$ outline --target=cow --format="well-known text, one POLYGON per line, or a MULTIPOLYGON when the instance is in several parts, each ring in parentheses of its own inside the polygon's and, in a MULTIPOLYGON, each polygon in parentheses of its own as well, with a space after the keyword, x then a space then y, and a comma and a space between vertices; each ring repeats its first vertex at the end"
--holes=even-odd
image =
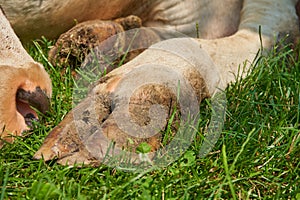
MULTIPOLYGON (((0 3, 4 10, 16 33, 24 42, 42 35, 51 38, 55 38, 63 32, 71 28, 75 23, 93 20, 110 20, 133 14, 141 18, 143 27, 159 28, 167 31, 153 31, 162 39, 172 31, 176 31, 191 37, 169 39, 158 43, 150 47, 134 59, 109 73, 98 81, 87 97, 72 110, 65 118, 47 137, 44 143, 34 157, 47 160, 57 158, 61 164, 72 164, 80 162, 87 164, 102 161, 110 147, 109 141, 114 141, 118 148, 122 149, 129 137, 134 142, 133 149, 141 142, 147 142, 154 151, 159 148, 159 132, 161 128, 165 127, 170 115, 161 114, 160 110, 151 110, 153 105, 159 104, 166 110, 173 106, 177 95, 169 87, 174 88, 178 81, 185 84, 180 85, 180 101, 189 102, 193 98, 198 104, 203 98, 212 97, 220 90, 224 90, 228 84, 236 80, 237 76, 244 76, 251 67, 251 63, 256 59, 258 52, 270 49, 283 34, 293 37, 299 34, 298 19, 295 8, 297 0, 276 0, 272 1, 264 0, 200 0, 182 1, 178 0, 152 1, 109 1, 105 0, 97 1, 81 1, 77 0, 59 1, 28 1, 24 3, 10 0, 0 3), (140 134, 132 136, 128 133, 129 129, 137 133, 136 127, 146 134, 150 116, 161 117, 156 125, 157 131, 145 139, 140 134), (137 124, 124 122, 120 115, 129 117, 137 124), (131 100, 123 102, 127 97, 131 100)), ((41 88, 45 95, 49 89, 35 83, 35 88, 41 88)), ((5 119, 0 119, 1 123, 6 124, 5 119)), ((5 80, 2 85, 10 85, 5 80)))

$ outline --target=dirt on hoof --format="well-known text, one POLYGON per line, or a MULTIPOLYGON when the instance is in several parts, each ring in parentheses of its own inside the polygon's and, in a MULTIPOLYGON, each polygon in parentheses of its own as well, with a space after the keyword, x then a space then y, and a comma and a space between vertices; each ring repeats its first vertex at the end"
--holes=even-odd
POLYGON ((131 15, 123 18, 119 18, 115 20, 114 21, 122 26, 125 31, 132 29, 138 28, 142 27, 142 20, 138 17, 134 15, 131 15))
POLYGON ((121 65, 132 59, 139 54, 145 49, 152 44, 159 41, 158 36, 153 32, 142 29, 142 21, 139 17, 132 15, 124 18, 119 18, 113 21, 108 21, 98 20, 88 21, 78 24, 67 32, 61 35, 49 53, 49 60, 53 65, 78 67, 93 64, 97 64, 100 68, 100 73, 107 73, 116 67, 121 65), (136 30, 134 31, 127 31, 129 30, 136 30), (128 49, 133 49, 132 51, 128 49))
MULTIPOLYGON (((110 145, 113 145, 116 153, 121 150, 136 153, 138 147, 143 143, 149 145, 150 152, 154 152, 163 146, 162 141, 164 136, 161 131, 152 130, 151 136, 147 131, 140 132, 130 125, 135 124, 139 127, 155 125, 152 121, 153 115, 159 115, 159 113, 154 113, 158 110, 151 107, 158 104, 166 113, 165 119, 174 114, 174 121, 169 125, 167 120, 165 120, 163 124, 159 124, 162 130, 167 129, 167 125, 171 127, 171 132, 175 133, 178 128, 180 121, 180 110, 175 94, 166 87, 159 85, 151 84, 143 87, 134 92, 129 101, 129 114, 131 119, 129 123, 127 118, 117 122, 116 115, 120 114, 124 110, 113 109, 124 103, 122 97, 112 100, 109 94, 98 93, 93 99, 89 97, 83 101, 73 110, 67 115, 63 122, 58 125, 47 137, 41 149, 35 154, 34 158, 39 159, 43 157, 46 161, 52 159, 57 158, 59 163, 64 165, 78 163, 95 166, 99 165, 103 160, 110 148, 110 145), (130 131, 135 134, 130 134, 126 131, 130 131), (131 127, 126 127, 128 125, 131 127)), ((167 137, 171 139, 171 135, 167 137)))
POLYGON ((77 63, 81 63, 84 59, 91 49, 98 45, 103 41, 108 38, 116 34, 124 31, 121 25, 115 22, 111 21, 94 20, 92 21, 87 21, 79 24, 60 36, 56 43, 49 53, 49 61, 54 65, 69 65, 73 66, 77 63))

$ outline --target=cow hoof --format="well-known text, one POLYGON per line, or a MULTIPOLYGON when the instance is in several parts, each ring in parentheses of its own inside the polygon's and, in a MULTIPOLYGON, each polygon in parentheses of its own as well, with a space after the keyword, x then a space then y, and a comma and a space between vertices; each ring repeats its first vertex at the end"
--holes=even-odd
MULTIPOLYGON (((91 49, 100 45, 104 41, 109 38, 115 35, 122 36, 122 34, 118 34, 127 30, 141 27, 141 18, 132 15, 127 17, 123 18, 116 19, 115 21, 111 21, 95 20, 83 22, 78 24, 68 31, 60 36, 56 43, 49 53, 49 61, 54 65, 66 65, 75 66, 83 62, 84 58, 89 54, 91 49)), ((124 46, 124 38, 116 38, 115 41, 120 48, 124 46)))

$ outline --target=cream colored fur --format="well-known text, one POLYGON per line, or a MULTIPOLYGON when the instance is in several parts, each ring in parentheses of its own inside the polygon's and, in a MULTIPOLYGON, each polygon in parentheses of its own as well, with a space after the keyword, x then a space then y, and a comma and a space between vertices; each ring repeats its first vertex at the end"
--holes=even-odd
POLYGON ((245 0, 243 8, 241 12, 241 21, 238 28, 238 31, 234 34, 228 37, 212 40, 207 40, 199 39, 199 42, 202 47, 210 56, 219 70, 224 84, 221 88, 225 88, 229 82, 234 81, 237 75, 244 76, 245 74, 240 74, 242 69, 246 72, 248 71, 249 67, 254 60, 258 51, 259 51, 262 46, 265 50, 269 50, 275 43, 280 34, 289 34, 291 37, 299 35, 298 16, 296 15, 295 6, 298 0, 284 0, 286 1, 279 0, 275 1, 263 0, 245 0), (261 29, 261 36, 259 33, 259 29, 261 29), (261 37, 262 41, 260 41, 260 35, 261 37), (244 69, 244 63, 246 64, 244 69))

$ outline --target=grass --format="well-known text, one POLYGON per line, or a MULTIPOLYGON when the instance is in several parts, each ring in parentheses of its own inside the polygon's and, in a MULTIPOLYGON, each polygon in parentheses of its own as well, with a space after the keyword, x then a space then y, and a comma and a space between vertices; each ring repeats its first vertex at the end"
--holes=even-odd
POLYGON ((29 45, 28 50, 34 59, 44 64, 53 81, 53 93, 52 106, 50 111, 27 137, 18 139, 14 144, 7 145, 0 150, 0 200, 5 199, 289 199, 300 200, 300 131, 299 127, 300 117, 300 62, 294 58, 300 53, 287 48, 279 50, 275 49, 268 55, 260 58, 249 76, 229 86, 226 91, 227 101, 226 119, 222 134, 212 152, 204 158, 197 157, 201 144, 204 131, 210 121, 210 103, 208 99, 201 104, 201 118, 199 131, 191 146, 182 157, 167 167, 151 171, 146 171, 139 173, 129 173, 105 166, 94 168, 87 167, 79 168, 61 166, 53 162, 45 163, 41 160, 32 160, 32 157, 42 143, 45 137, 52 128, 59 123, 71 108, 73 80, 70 69, 55 69, 48 63, 43 55, 47 55, 51 42, 42 40, 34 45, 29 45))

